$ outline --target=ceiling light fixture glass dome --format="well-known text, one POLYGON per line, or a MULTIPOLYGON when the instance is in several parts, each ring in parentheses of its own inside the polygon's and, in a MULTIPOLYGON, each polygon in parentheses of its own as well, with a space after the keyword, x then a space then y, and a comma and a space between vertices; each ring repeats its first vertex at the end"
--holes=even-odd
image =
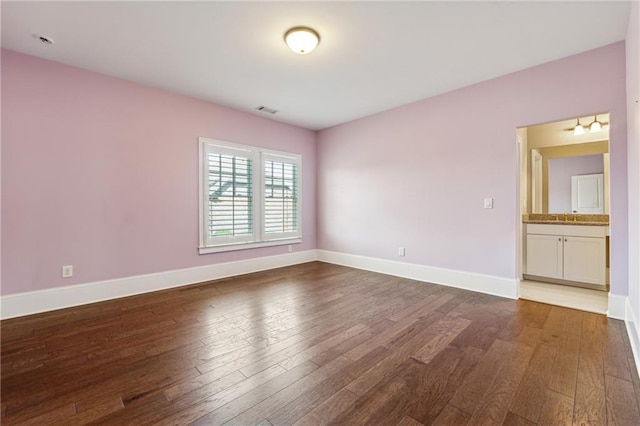
POLYGON ((602 124, 597 120, 597 116, 594 116, 594 120, 589 126, 589 131, 592 133, 598 132, 602 131, 602 124))
POLYGON ((577 135, 581 135, 585 134, 585 132, 584 127, 580 124, 579 119, 577 119, 577 123, 575 127, 574 128, 574 132, 573 134, 577 136, 577 135))
POLYGON ((317 32, 310 28, 306 27, 295 27, 288 30, 284 35, 284 39, 289 48, 296 53, 301 54, 307 54, 313 51, 317 46, 319 44, 320 38, 317 32))

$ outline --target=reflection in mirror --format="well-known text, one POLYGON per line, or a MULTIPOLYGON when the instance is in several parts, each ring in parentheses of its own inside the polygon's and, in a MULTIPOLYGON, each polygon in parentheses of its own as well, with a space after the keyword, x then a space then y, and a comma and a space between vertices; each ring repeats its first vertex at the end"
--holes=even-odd
POLYGON ((604 214, 603 193, 604 156, 602 154, 581 156, 552 158, 548 160, 548 213, 563 213, 567 212, 589 214, 604 214), (574 177, 600 175, 602 179, 574 179, 574 177), (577 181, 573 186, 572 181, 577 181))
MULTIPOLYGON (((522 198, 522 212, 550 214, 559 213, 571 213, 579 208, 572 208, 571 193, 571 176, 590 174, 602 174, 603 183, 601 195, 602 213, 609 214, 608 198, 609 170, 609 114, 597 114, 597 120, 603 124, 602 131, 588 131, 579 135, 574 134, 576 118, 518 129, 518 136, 522 152, 521 163, 523 168, 521 172, 521 187, 524 192, 522 198)), ((579 117, 580 121, 588 124, 595 116, 579 117)))

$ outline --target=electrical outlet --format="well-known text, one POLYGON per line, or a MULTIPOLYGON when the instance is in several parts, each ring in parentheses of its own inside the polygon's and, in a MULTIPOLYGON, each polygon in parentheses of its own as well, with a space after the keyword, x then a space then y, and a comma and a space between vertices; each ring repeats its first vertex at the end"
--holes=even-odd
POLYGON ((287 250, 288 248, 288 253, 292 253, 293 251, 293 247, 292 245, 288 245, 287 250))
POLYGON ((73 266, 71 265, 64 265, 66 266, 62 266, 62 278, 68 278, 73 276, 73 266))
POLYGON ((405 249, 404 247, 400 247, 399 249, 398 247, 398 256, 404 257, 405 255, 405 249))

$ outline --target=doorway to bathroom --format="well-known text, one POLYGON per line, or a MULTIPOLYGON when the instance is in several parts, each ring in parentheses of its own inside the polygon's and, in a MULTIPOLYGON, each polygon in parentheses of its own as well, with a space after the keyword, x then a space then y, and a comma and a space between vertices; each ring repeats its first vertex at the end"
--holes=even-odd
POLYGON ((519 179, 518 262, 519 294, 520 298, 605 314, 608 308, 609 275, 609 117, 608 112, 516 129, 520 166, 519 179))

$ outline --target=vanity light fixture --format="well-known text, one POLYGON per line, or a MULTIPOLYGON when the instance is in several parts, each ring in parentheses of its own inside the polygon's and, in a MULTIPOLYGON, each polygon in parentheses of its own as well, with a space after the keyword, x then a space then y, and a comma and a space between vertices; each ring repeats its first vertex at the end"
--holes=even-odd
POLYGON ((577 135, 581 135, 585 134, 585 132, 584 127, 580 124, 579 119, 577 119, 577 123, 573 130, 573 134, 577 136, 577 135))
POLYGON ((284 36, 284 40, 289 48, 296 53, 301 54, 307 54, 312 52, 317 46, 319 44, 320 38, 316 31, 307 27, 294 27, 287 31, 284 36))
POLYGON ((597 120, 597 116, 594 116, 594 120, 589 126, 589 132, 592 133, 599 132, 603 130, 602 123, 597 120))

